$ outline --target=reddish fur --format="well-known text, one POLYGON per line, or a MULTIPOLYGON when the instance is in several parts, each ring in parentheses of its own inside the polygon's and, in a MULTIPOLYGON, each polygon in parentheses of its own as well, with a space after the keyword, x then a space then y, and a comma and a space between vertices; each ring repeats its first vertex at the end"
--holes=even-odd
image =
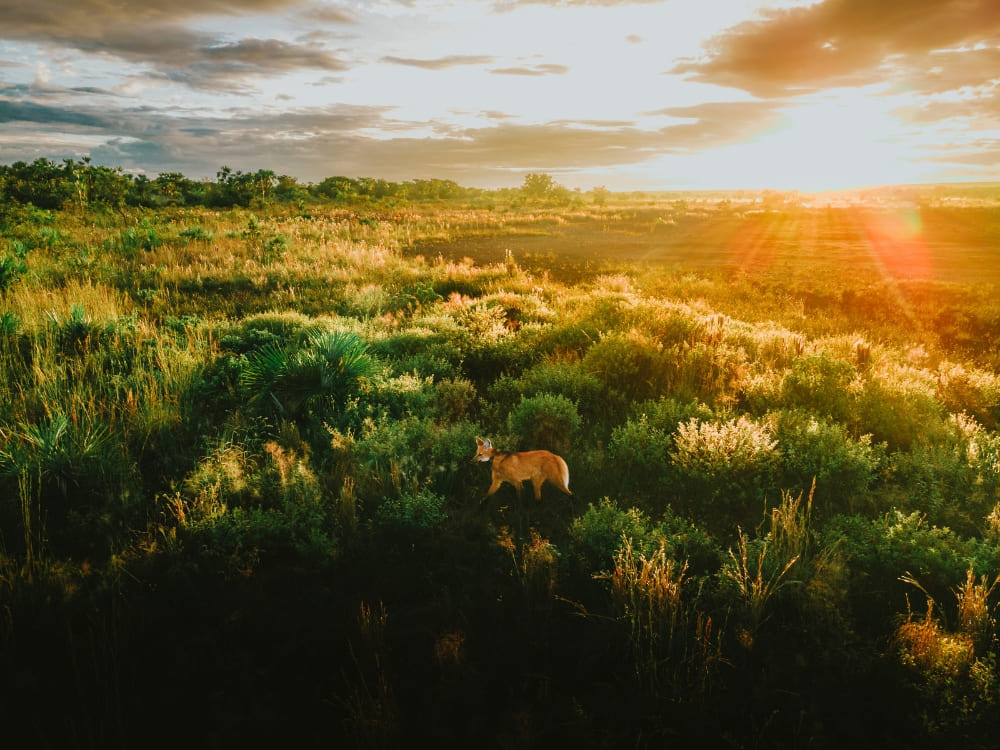
POLYGON ((567 465, 561 457, 549 451, 539 450, 510 453, 497 451, 489 441, 476 438, 478 449, 473 461, 492 462, 492 482, 486 497, 493 495, 505 481, 510 484, 520 493, 524 480, 530 480, 533 486, 536 500, 541 500, 541 488, 545 481, 549 481, 565 494, 573 495, 568 486, 569 473, 567 465))

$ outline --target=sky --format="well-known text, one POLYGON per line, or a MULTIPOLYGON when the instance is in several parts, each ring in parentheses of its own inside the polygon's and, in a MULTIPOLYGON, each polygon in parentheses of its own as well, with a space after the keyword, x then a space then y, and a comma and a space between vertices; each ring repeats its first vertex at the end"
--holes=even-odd
POLYGON ((307 183, 338 175, 403 181, 436 178, 484 188, 519 186, 527 173, 548 173, 560 184, 580 190, 773 189, 820 190, 919 182, 1000 180, 1000 2, 996 0, 664 0, 343 0, 0 0, 0 162, 91 158, 92 162, 154 177, 164 171, 213 180, 221 166, 244 171, 269 169, 307 183))

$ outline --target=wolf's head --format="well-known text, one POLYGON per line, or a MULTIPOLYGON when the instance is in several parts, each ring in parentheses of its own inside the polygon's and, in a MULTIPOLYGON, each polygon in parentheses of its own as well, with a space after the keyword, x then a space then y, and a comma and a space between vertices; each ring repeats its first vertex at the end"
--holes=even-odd
POLYGON ((475 462, 488 462, 492 460, 495 450, 490 440, 486 438, 486 440, 476 437, 477 451, 472 460, 475 462))

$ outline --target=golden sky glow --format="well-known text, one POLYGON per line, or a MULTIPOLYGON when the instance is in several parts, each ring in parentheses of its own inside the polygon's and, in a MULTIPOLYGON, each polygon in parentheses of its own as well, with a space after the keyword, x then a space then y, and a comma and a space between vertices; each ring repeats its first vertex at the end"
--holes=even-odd
POLYGON ((994 0, 824 0, 817 2, 554 0, 414 0, 330 3, 313 0, 176 0, 168 4, 135 0, 0 0, 0 162, 88 156, 96 162, 154 175, 165 170, 211 178, 221 165, 247 170, 266 168, 312 182, 337 174, 401 180, 436 177, 484 187, 519 185, 526 172, 549 172, 560 184, 587 189, 773 188, 814 190, 906 182, 1000 179, 1000 4, 994 0))

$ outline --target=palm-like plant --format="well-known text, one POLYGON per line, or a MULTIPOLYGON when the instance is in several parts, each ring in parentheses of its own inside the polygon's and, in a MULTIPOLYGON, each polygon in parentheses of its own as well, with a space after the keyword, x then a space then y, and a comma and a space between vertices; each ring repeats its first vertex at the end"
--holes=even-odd
POLYGON ((375 368, 375 362, 368 353, 368 347, 356 334, 345 332, 327 332, 312 333, 304 347, 295 350, 269 343, 247 357, 247 362, 241 374, 241 384, 253 402, 271 401, 283 415, 296 416, 318 399, 326 397, 337 399, 348 395, 362 379, 371 375, 375 368))
POLYGON ((36 424, 20 423, 17 430, 0 430, 0 477, 16 477, 20 502, 26 555, 29 562, 41 553, 45 536, 45 520, 42 506, 44 485, 54 485, 65 499, 68 494, 70 484, 84 477, 100 457, 110 437, 110 430, 106 425, 86 420, 75 421, 65 414, 58 413, 36 424))

